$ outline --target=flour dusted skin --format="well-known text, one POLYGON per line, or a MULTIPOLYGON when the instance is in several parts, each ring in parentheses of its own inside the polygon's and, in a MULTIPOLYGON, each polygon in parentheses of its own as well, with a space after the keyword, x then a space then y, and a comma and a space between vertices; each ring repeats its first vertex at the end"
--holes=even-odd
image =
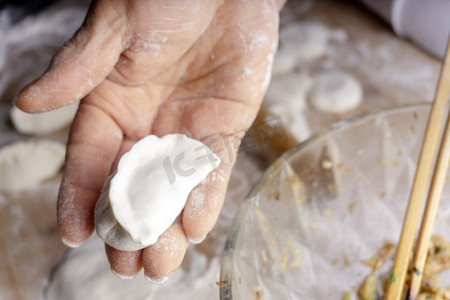
POLYGON ((108 179, 95 209, 95 222, 98 235, 108 244, 117 249, 127 251, 135 251, 156 243, 160 235, 167 230, 183 209, 190 193, 208 174, 220 164, 220 160, 205 144, 181 134, 172 134, 159 138, 153 135, 148 136, 136 143, 129 152, 122 157, 119 163, 117 172, 108 179))

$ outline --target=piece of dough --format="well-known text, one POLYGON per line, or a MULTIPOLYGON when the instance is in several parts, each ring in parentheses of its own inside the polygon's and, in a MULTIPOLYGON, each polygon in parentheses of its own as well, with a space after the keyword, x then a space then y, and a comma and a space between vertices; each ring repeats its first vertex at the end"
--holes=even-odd
POLYGON ((159 236, 169 227, 181 212, 192 189, 202 181, 220 163, 220 159, 203 143, 180 134, 172 134, 159 138, 153 135, 148 136, 136 143, 129 152, 122 157, 119 163, 117 172, 108 179, 95 209, 95 220, 97 233, 107 244, 119 250, 130 251, 138 250, 153 244, 157 241, 159 236))
POLYGON ((21 141, 5 146, 0 149, 0 191, 12 193, 17 192, 34 187, 41 182, 55 175, 64 163, 65 153, 65 146, 59 143, 48 140, 38 139, 34 139, 26 141, 21 141))
POLYGON ((268 108, 271 113, 280 118, 282 125, 287 127, 292 134, 298 141, 302 141, 309 137, 311 133, 308 123, 305 118, 304 111, 306 107, 307 97, 309 91, 314 80, 306 73, 299 73, 286 74, 278 77, 274 77, 264 98, 264 103, 268 108))
POLYGON ((285 106, 290 110, 294 110, 298 112, 306 107, 306 98, 313 81, 309 75, 305 73, 292 73, 273 78, 264 98, 265 103, 270 106, 275 105, 281 105, 285 106))
POLYGON ((285 74, 290 72, 294 70, 297 64, 297 60, 296 56, 291 53, 291 52, 281 48, 279 50, 278 48, 276 55, 275 55, 272 67, 272 74, 273 76, 277 76, 285 74))
POLYGON ((317 110, 328 113, 344 113, 357 107, 362 102, 362 88, 360 84, 352 75, 342 72, 338 72, 334 72, 321 74, 316 79, 311 89, 309 97, 311 105, 317 110))
POLYGON ((38 135, 38 136, 50 134, 67 127, 73 120, 78 108, 79 102, 76 102, 58 109, 43 113, 31 114, 26 113, 14 106, 11 110, 10 114, 12 122, 17 131, 23 134, 38 135))
POLYGON ((310 61, 319 57, 325 54, 327 50, 328 42, 330 38, 330 31, 322 25, 318 23, 301 23, 295 22, 285 27, 280 30, 280 50, 287 51, 296 57, 299 62, 310 61))

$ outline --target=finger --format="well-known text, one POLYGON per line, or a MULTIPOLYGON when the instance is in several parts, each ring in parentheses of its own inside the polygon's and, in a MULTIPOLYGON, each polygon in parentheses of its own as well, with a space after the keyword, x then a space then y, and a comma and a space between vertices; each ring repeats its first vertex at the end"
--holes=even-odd
POLYGON ((122 139, 122 143, 120 147, 116 157, 111 167, 111 173, 117 170, 118 165, 120 160, 124 154, 128 152, 132 147, 132 146, 138 142, 138 140, 134 139, 130 139, 130 138, 126 136, 122 139))
POLYGON ((190 242, 194 244, 197 244, 203 241, 214 226, 220 213, 221 209, 223 205, 231 168, 225 164, 220 166, 215 170, 211 172, 205 180, 195 188, 192 191, 189 197, 182 215, 183 228, 190 242))
POLYGON ((135 277, 142 267, 142 250, 136 251, 124 251, 118 250, 106 244, 105 243, 105 248, 109 263, 111 267, 111 271, 121 279, 131 279, 135 277))
POLYGON ((177 218, 169 229, 166 230, 159 238, 156 244, 148 247, 143 250, 143 265, 145 273, 145 277, 152 283, 162 283, 180 266, 189 243, 183 231, 181 219, 177 218))
POLYGON ((240 143, 241 137, 235 136, 233 137, 235 145, 232 148, 230 143, 228 146, 225 142, 226 137, 215 137, 203 142, 207 145, 220 157, 221 161, 220 165, 214 170, 197 186, 191 192, 186 203, 182 216, 183 229, 190 242, 196 244, 202 242, 214 226, 219 215, 224 202, 227 187, 232 167, 234 163, 237 149, 240 143))
POLYGON ((72 127, 67 149, 65 171, 58 199, 57 210, 57 219, 63 242, 68 246, 77 247, 92 234, 94 227, 94 208, 112 164, 122 143, 122 132, 112 119, 102 111, 94 106, 82 102, 72 127))
MULTIPOLYGON (((22 90, 16 98, 16 106, 29 113, 36 113, 48 111, 74 102, 84 97, 100 83, 112 70, 120 55, 125 31, 125 23, 121 15, 121 1, 112 1, 110 5, 103 4, 94 6, 89 12, 83 25, 77 32, 61 49, 54 57, 48 69, 42 76, 22 90)), ((110 3, 106 0, 99 3, 110 3)))

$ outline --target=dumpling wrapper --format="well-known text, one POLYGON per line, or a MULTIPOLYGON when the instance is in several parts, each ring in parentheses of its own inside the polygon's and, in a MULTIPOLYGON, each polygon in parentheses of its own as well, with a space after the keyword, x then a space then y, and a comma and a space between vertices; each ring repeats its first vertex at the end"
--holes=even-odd
POLYGON ((279 48, 296 57, 297 62, 303 62, 312 61, 326 54, 328 44, 330 37, 330 31, 320 23, 308 22, 295 22, 280 29, 279 39, 281 47, 279 48))
POLYGON ((109 245, 117 249, 125 251, 134 251, 155 244, 162 233, 168 229, 183 209, 190 193, 206 176, 220 164, 220 159, 205 144, 181 134, 172 134, 159 138, 153 135, 148 136, 136 143, 129 152, 123 155, 119 162, 117 172, 108 178, 95 209, 95 224, 98 235, 109 245))
POLYGON ((357 79, 350 74, 340 71, 335 71, 333 72, 325 73, 318 75, 310 91, 309 99, 312 105, 316 110, 327 113, 344 113, 353 109, 360 105, 363 97, 363 93, 361 85, 357 79))
POLYGON ((43 139, 31 139, 26 141, 19 141, 5 146, 0 149, 0 192, 15 193, 34 187, 45 180, 50 178, 58 173, 64 163, 65 157, 65 146, 57 142, 43 139))
POLYGON ((71 104, 54 110, 42 113, 32 114, 26 113, 14 106, 12 108, 10 112, 11 121, 17 131, 23 134, 37 135, 38 136, 47 135, 63 129, 71 124, 78 109, 79 103, 78 101, 71 104))

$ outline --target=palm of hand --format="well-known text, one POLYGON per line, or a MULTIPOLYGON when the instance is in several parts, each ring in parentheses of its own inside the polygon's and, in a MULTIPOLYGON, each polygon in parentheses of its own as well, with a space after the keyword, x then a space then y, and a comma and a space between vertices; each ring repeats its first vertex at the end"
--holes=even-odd
POLYGON ((267 84, 271 61, 275 49, 278 14, 276 5, 269 1, 229 2, 221 4, 211 1, 196 5, 187 0, 184 5, 165 7, 165 1, 139 1, 99 2, 92 9, 83 27, 56 57, 52 66, 44 75, 20 94, 17 103, 20 108, 32 112, 42 111, 68 104, 80 97, 84 97, 71 130, 67 152, 66 168, 58 202, 58 222, 64 240, 69 244, 79 244, 88 238, 93 230, 93 215, 94 207, 106 177, 114 170, 120 157, 137 141, 149 134, 161 136, 172 133, 182 133, 207 143, 222 158, 222 164, 209 177, 223 180, 208 180, 195 188, 205 195, 202 203, 188 199, 184 212, 160 238, 157 244, 137 252, 126 252, 106 247, 111 267, 116 273, 129 276, 138 272, 142 264, 148 277, 159 278, 166 276, 180 265, 189 240, 194 241, 200 240, 212 229, 222 205, 233 162, 224 147, 224 136, 247 128, 254 119, 267 84), (62 82, 58 78, 68 79, 62 82))

